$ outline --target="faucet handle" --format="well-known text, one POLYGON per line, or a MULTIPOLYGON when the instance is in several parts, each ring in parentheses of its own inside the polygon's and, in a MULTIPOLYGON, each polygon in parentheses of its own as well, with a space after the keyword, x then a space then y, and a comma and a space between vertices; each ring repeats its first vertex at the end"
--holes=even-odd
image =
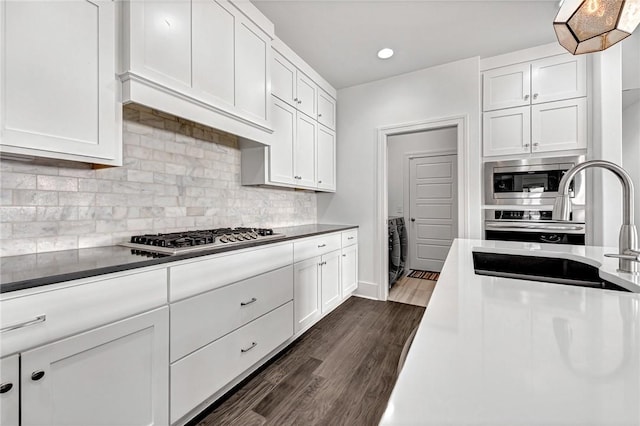
POLYGON ((630 249, 626 249, 622 254, 605 254, 604 256, 606 257, 615 258, 633 261, 638 262, 640 262, 640 251, 630 249))

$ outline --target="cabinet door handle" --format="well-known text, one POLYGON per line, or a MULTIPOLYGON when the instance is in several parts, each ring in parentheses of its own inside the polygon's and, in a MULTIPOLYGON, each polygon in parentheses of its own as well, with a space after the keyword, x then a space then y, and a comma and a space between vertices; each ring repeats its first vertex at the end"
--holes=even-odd
POLYGON ((41 379, 45 376, 45 372, 41 370, 35 372, 33 372, 31 376, 31 378, 33 381, 37 381, 41 379))
POLYGON ((346 257, 347 255, 346 254, 342 254, 342 257, 346 257))
POLYGON ((523 147, 525 148, 529 148, 530 144, 524 144, 523 147))
POLYGON ((241 348, 241 353, 245 353, 248 352, 257 346, 257 344, 256 342, 252 342, 252 344, 247 348, 241 348))
POLYGON ((327 247, 325 246, 327 245, 323 243, 323 244, 316 246, 319 248, 327 247))
POLYGON ((4 384, 0 384, 0 394, 3 394, 8 392, 12 389, 13 385, 12 383, 2 383, 4 384))
POLYGON ((534 93, 533 98, 533 99, 537 99, 538 97, 538 93, 534 93))
POLYGON ((298 98, 294 98, 294 102, 298 103, 298 98))
POLYGON ((533 143, 533 147, 535 147, 539 146, 539 143, 533 143))
POLYGON ((35 318, 35 319, 16 324, 11 325, 4 327, 0 329, 0 333, 2 333, 29 326, 46 321, 46 315, 40 315, 35 318))
POLYGON ((302 100, 298 100, 298 104, 302 104, 302 100))
POLYGON ((241 302, 240 305, 243 306, 249 305, 257 301, 257 298, 253 297, 248 301, 246 302, 241 302))
POLYGON ((318 184, 322 184, 322 181, 320 180, 319 179, 318 184))
POLYGON ((320 112, 318 115, 319 118, 323 116, 322 115, 320 112))
POLYGON ((352 240, 355 238, 352 236, 347 238, 348 240, 352 240))
POLYGON ((524 99, 525 101, 529 99, 530 95, 528 94, 527 93, 524 97, 524 99))

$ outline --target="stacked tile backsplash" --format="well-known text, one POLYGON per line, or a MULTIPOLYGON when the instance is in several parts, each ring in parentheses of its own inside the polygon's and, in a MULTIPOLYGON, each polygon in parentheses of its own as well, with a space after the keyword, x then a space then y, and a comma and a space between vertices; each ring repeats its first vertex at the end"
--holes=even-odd
POLYGON ((237 137, 160 112, 136 105, 124 107, 124 165, 120 167, 94 169, 87 164, 49 160, 26 162, 14 160, 0 160, 0 247, 2 256, 110 245, 125 241, 132 235, 151 232, 167 232, 191 229, 244 226, 274 227, 316 223, 316 194, 311 192, 259 187, 240 186, 240 154, 237 137))

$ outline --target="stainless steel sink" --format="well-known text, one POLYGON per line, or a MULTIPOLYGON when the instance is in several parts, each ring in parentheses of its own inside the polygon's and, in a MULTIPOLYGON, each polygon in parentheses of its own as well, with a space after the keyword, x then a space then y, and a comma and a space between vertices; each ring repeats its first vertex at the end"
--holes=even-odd
POLYGON ((483 275, 537 281, 576 286, 605 289, 629 292, 629 290, 600 278, 597 267, 573 260, 557 258, 481 252, 473 252, 473 258, 475 273, 479 275, 483 275))

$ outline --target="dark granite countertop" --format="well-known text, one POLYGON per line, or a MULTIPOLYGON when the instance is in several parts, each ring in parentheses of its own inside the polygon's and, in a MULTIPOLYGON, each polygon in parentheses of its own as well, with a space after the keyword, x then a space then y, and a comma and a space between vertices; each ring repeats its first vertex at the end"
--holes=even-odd
POLYGON ((358 227, 354 225, 335 225, 313 224, 273 229, 275 233, 284 234, 283 238, 258 241, 239 246, 225 246, 201 251, 170 256, 146 257, 132 253, 131 249, 119 246, 114 246, 69 250, 26 255, 13 256, 0 258, 0 293, 8 292, 84 278, 139 268, 246 248, 351 229, 358 227))

